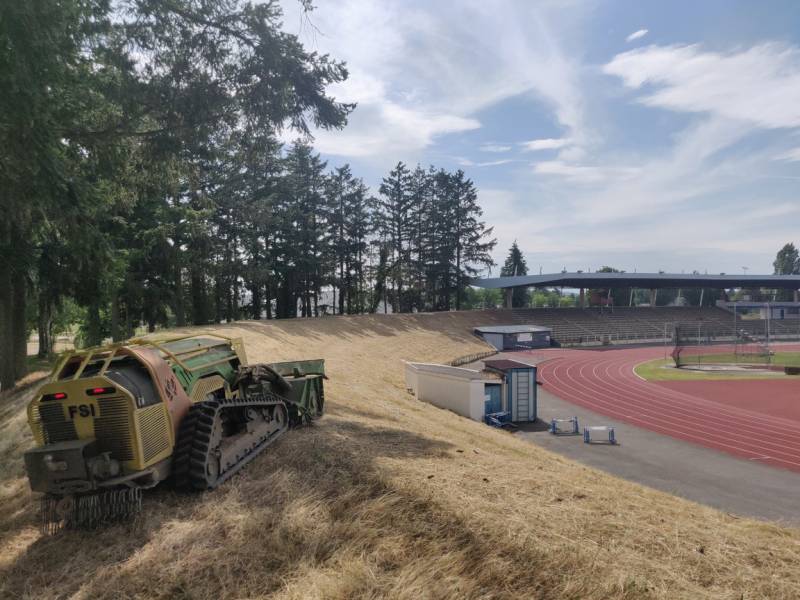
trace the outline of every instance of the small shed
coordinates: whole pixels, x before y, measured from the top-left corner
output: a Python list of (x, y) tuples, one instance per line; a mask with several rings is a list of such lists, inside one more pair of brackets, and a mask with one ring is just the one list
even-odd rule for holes
[(503, 326), (484, 326), (475, 328), (474, 333), (499, 350), (542, 348), (550, 346), (552, 330), (548, 327), (533, 325), (507, 325)]
[[(452, 411), (460, 415), (479, 421), (483, 421), (487, 405), (487, 387), (501, 389), (503, 377), (496, 373), (489, 373), (476, 370), (437, 364), (405, 362), (406, 386), (418, 399)], [(501, 396), (498, 390), (497, 397)]]
[(515, 422), (535, 421), (537, 417), (537, 387), (536, 376), (537, 370), (535, 366), (508, 359), (484, 360), (484, 367), (486, 371), (499, 374), (503, 379), (503, 391), (505, 397), (501, 398), (501, 410), (510, 414), (510, 421)]
[(536, 367), (513, 360), (486, 360), (483, 371), (437, 364), (405, 362), (406, 388), (419, 399), (477, 421), (484, 421), (487, 414), (508, 413), (508, 421), (534, 421), (537, 417), (536, 390)]

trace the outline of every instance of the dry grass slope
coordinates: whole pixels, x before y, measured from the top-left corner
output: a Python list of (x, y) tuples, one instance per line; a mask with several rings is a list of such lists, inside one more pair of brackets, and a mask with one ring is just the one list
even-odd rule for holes
[(70, 532), (42, 539), (37, 533), (32, 499), (25, 482), (20, 454), (31, 442), (23, 416), (29, 389), (5, 397), (0, 408), (0, 595), (12, 598), (378, 598), (800, 598), (800, 531), (728, 515), (599, 473), (492, 429), (416, 401), (404, 391), (401, 359), (445, 360), (484, 349), (469, 333), (470, 325), (495, 321), (495, 313), (379, 316), (274, 322), (247, 322), (217, 329), (245, 337), (251, 361), (325, 357), (329, 371), (327, 416), (312, 427), (291, 432), (222, 489), (194, 497), (158, 488), (145, 497), (145, 516), (136, 527), (120, 526), (93, 533)]

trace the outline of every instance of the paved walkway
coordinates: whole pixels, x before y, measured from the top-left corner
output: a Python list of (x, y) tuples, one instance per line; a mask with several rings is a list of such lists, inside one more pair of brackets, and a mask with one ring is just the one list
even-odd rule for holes
[(606, 417), (585, 408), (567, 402), (539, 387), (539, 418), (546, 423), (552, 418), (577, 416), (581, 425), (613, 425), (620, 445), (616, 446), (585, 445), (581, 436), (554, 436), (546, 431), (544, 423), (539, 422), (526, 427), (516, 434), (536, 444), (617, 476), (735, 514), (780, 521), (800, 527), (800, 474), (727, 454)]

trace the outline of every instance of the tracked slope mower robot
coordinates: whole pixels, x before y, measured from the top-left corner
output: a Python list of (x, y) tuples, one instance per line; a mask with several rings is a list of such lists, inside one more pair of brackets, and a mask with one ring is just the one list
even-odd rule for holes
[(25, 465), (32, 490), (42, 493), (42, 528), (48, 530), (74, 526), (91, 526), (128, 517), (140, 510), (142, 491), (168, 479), (178, 488), (186, 490), (211, 490), (232, 476), (292, 426), (320, 417), (324, 408), (324, 360), (248, 365), (242, 341), (210, 334), (157, 341), (143, 339), (66, 354), (57, 364), (48, 382), (36, 394), (28, 407), (28, 418), (37, 446), (25, 454)]

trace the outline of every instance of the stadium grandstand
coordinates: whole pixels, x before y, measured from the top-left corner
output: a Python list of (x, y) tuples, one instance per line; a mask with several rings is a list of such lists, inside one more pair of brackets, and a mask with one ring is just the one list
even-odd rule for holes
[[(477, 279), (472, 284), (483, 289), (503, 289), (507, 308), (511, 309), (508, 324), (533, 324), (551, 328), (554, 341), (561, 345), (589, 345), (635, 343), (655, 343), (672, 340), (676, 328), (697, 325), (713, 329), (723, 336), (727, 331), (732, 338), (745, 332), (761, 336), (768, 324), (769, 334), (775, 341), (800, 339), (800, 304), (798, 294), (800, 275), (726, 275), (618, 273), (564, 273)], [(578, 291), (578, 308), (511, 308), (512, 293), (514, 288), (571, 288)], [(793, 293), (794, 302), (731, 302), (727, 300), (728, 293), (738, 289), (788, 290)], [(699, 288), (701, 292), (700, 306), (657, 306), (658, 291), (662, 289), (684, 289)], [(649, 290), (650, 304), (632, 307), (633, 293), (621, 303), (616, 303), (609, 291), (620, 288)], [(723, 300), (717, 301), (715, 306), (702, 306), (702, 290), (723, 290)], [(594, 301), (585, 290), (593, 290)], [(598, 289), (602, 301), (597, 302)], [(586, 306), (592, 302), (599, 306)]]

